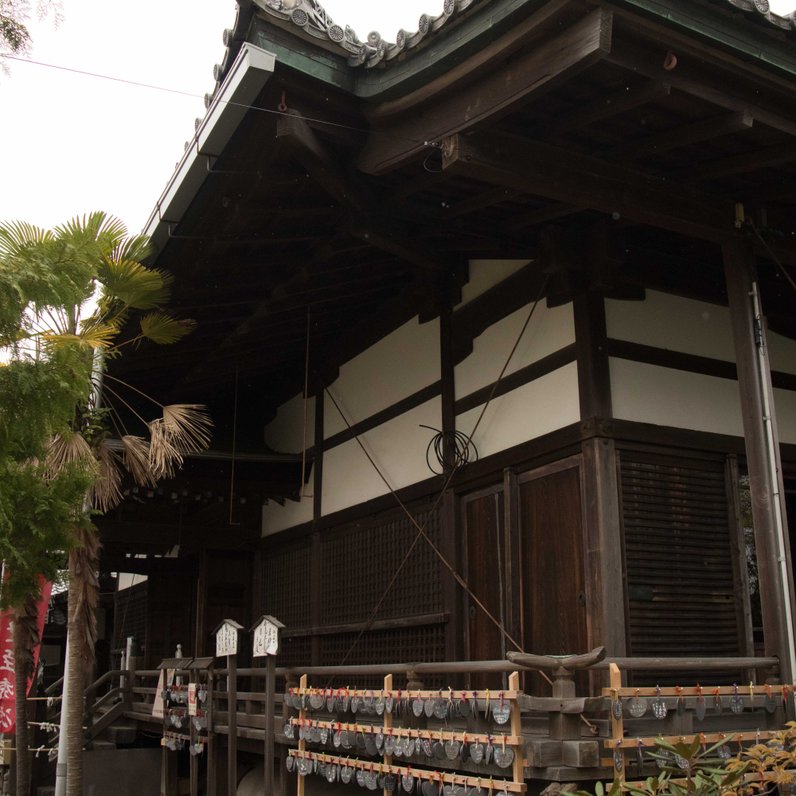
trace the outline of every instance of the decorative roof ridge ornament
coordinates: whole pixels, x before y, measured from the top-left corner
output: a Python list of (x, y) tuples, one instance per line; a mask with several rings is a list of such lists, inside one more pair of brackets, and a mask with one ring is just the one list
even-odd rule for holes
[(271, 15), (294, 24), (316, 38), (328, 40), (339, 45), (351, 53), (358, 54), (363, 46), (352, 29), (348, 25), (344, 28), (334, 23), (331, 17), (317, 0), (253, 0), (254, 4)]
[(360, 41), (355, 32), (350, 26), (341, 27), (334, 22), (318, 0), (252, 0), (253, 4), (270, 15), (296, 25), (313, 37), (328, 40), (346, 51), (349, 65), (371, 67), (394, 58), (405, 50), (413, 49), (429, 34), (435, 32), (445, 25), (451, 17), (478, 2), (484, 2), (488, 0), (444, 0), (443, 12), (437, 16), (423, 14), (419, 19), (417, 31), (412, 33), (402, 29), (397, 32), (395, 43), (387, 42), (377, 30), (369, 33), (366, 41)]

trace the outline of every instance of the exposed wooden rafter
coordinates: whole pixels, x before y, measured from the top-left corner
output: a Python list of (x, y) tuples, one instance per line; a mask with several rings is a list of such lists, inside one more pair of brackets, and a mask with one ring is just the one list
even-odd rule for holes
[(609, 118), (667, 96), (671, 93), (671, 86), (667, 83), (659, 81), (648, 81), (639, 86), (627, 87), (601, 97), (590, 103), (559, 115), (540, 126), (546, 134), (557, 133), (580, 128)]
[(536, 141), (493, 133), (488, 135), (452, 136), (445, 141), (443, 151), (443, 167), (448, 171), (494, 185), (499, 185), (553, 200), (612, 214), (634, 221), (709, 240), (721, 241), (731, 232), (734, 217), (732, 204), (649, 174), (597, 158)]
[(611, 49), (612, 15), (610, 11), (598, 8), (556, 36), (551, 37), (505, 64), (498, 70), (489, 73), (462, 91), (449, 94), (420, 113), (415, 113), (392, 125), (388, 135), (375, 130), (356, 162), (361, 171), (372, 174), (383, 174), (409, 161), (424, 151), (428, 145), (454, 133), (470, 130), (485, 122), (495, 119), (551, 89), (558, 83), (605, 57)]
[(611, 148), (607, 154), (627, 160), (636, 159), (648, 155), (657, 155), (683, 147), (715, 139), (730, 134), (752, 129), (754, 122), (753, 116), (747, 111), (735, 111), (727, 113), (722, 113), (708, 119), (683, 125), (644, 137), (634, 142), (623, 142)]

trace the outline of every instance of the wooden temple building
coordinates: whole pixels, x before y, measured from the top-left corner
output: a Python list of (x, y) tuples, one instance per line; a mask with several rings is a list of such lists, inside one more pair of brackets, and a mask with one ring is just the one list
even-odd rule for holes
[[(131, 492), (121, 508), (101, 520), (104, 569), (133, 575), (135, 585), (117, 593), (114, 644), (135, 633), (149, 670), (181, 645), (186, 656), (213, 656), (213, 629), (227, 616), (247, 628), (264, 612), (283, 622), (278, 668), (501, 660), (513, 649), (561, 655), (604, 646), (610, 659), (686, 657), (697, 672), (702, 658), (775, 657), (782, 682), (795, 678), (792, 556), (796, 511), (796, 21), (770, 12), (767, 0), (446, 0), (440, 16), (421, 16), (417, 30), (360, 39), (313, 0), (241, 0), (206, 110), (145, 230), (156, 243), (155, 265), (174, 275), (173, 308), (198, 326), (179, 346), (137, 349), (111, 365), (111, 372), (161, 400), (207, 403), (216, 425), (213, 452), (193, 459), (172, 485)], [(489, 687), (489, 676), (473, 674), (468, 687)], [(543, 681), (527, 678), (526, 690), (545, 694)]]

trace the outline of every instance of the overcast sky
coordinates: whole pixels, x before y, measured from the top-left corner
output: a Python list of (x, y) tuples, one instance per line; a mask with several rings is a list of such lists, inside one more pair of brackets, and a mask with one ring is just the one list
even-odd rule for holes
[[(120, 217), (134, 233), (141, 230), (193, 132), (194, 119), (205, 114), (202, 96), (213, 88), (212, 66), (223, 58), (222, 30), (233, 25), (237, 5), (231, 0), (62, 0), (62, 23), (55, 29), (51, 21), (31, 25), (35, 43), (28, 58), (51, 66), (8, 60), (9, 75), (0, 74), (0, 143), (0, 221), (18, 219), (49, 227), (86, 212), (101, 209)], [(361, 39), (374, 29), (390, 40), (401, 27), (414, 32), (421, 13), (440, 14), (443, 0), (321, 0), (324, 7), (336, 23), (353, 27)], [(796, 0), (772, 0), (772, 10), (785, 14)], [(182, 94), (130, 85), (123, 80), (176, 90)], [(119, 79), (112, 81), (64, 70), (80, 70)]]

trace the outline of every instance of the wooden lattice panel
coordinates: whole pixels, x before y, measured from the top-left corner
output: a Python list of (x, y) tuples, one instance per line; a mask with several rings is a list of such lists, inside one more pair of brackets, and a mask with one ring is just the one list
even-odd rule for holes
[(114, 603), (114, 649), (122, 649), (126, 648), (126, 638), (134, 635), (145, 650), (146, 648), (146, 628), (148, 593), (148, 586), (147, 581), (115, 593)]
[[(375, 604), (384, 598), (375, 619), (382, 619), (422, 615), (441, 611), (442, 601), (439, 561), (428, 543), (420, 538), (402, 568), (401, 563), (419, 532), (403, 512), (392, 511), (326, 535), (321, 539), (321, 621), (326, 624), (367, 621)], [(414, 518), (435, 544), (439, 545), (439, 509), (415, 511)], [(385, 596), (386, 587), (400, 566), (400, 573)]]
[(302, 667), (307, 666), (311, 658), (311, 638), (307, 636), (302, 637), (283, 637), (280, 644), (279, 653), (276, 660), (277, 667)]
[(310, 626), (311, 599), (309, 585), (311, 557), (310, 541), (308, 537), (302, 544), (291, 543), (267, 550), (264, 556), (263, 571), (263, 584), (264, 604), (270, 614), (276, 616), (290, 629)]
[(724, 460), (675, 458), (632, 451), (621, 451), (621, 478), (630, 646), (631, 655), (663, 655), (732, 656), (740, 653), (737, 594), (731, 540)]

